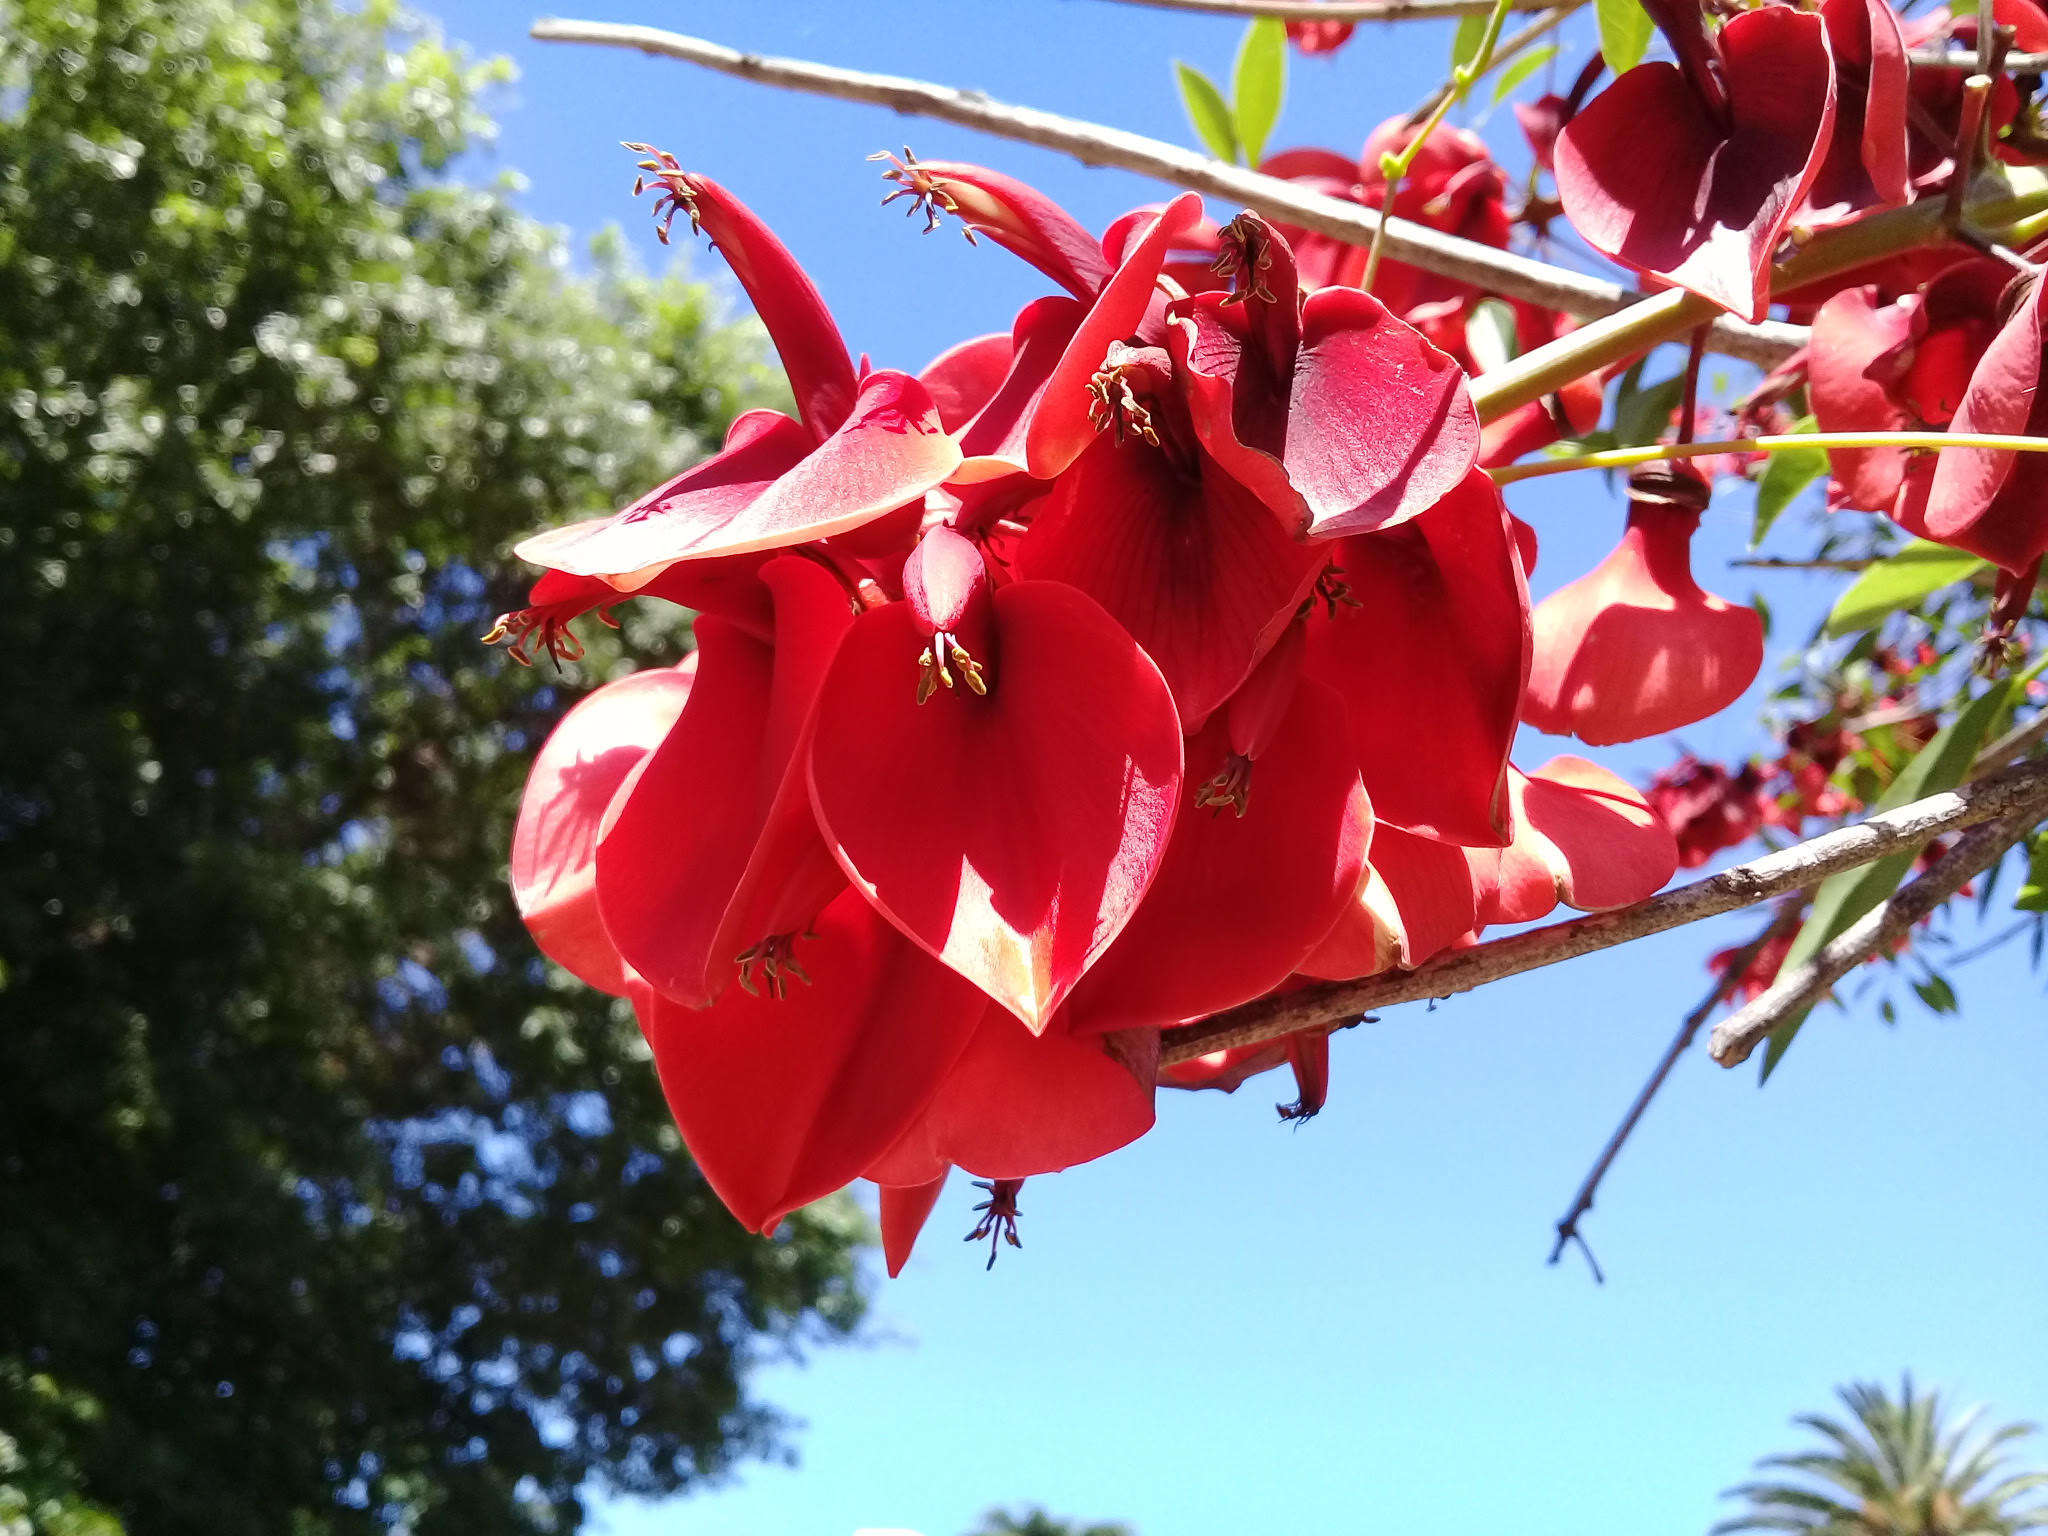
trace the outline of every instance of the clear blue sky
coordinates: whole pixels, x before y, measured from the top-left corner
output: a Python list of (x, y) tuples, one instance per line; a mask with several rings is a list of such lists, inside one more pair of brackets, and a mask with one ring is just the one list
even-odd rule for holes
[[(1275, 1123), (1285, 1084), (1259, 1079), (1235, 1097), (1163, 1095), (1159, 1129), (1131, 1150), (1026, 1188), (1024, 1247), (986, 1273), (964, 1234), (973, 1198), (956, 1176), (907, 1275), (880, 1286), (869, 1342), (760, 1372), (758, 1392), (803, 1420), (795, 1469), (750, 1466), (725, 1487), (665, 1506), (602, 1504), (600, 1528), (625, 1536), (843, 1536), (865, 1526), (954, 1536), (997, 1501), (1133, 1522), (1144, 1536), (1243, 1536), (1280, 1530), (1594, 1536), (1703, 1532), (1756, 1455), (1789, 1446), (1792, 1413), (1827, 1408), (1834, 1383), (1906, 1369), (2011, 1418), (2048, 1413), (2048, 1223), (2043, 1222), (2048, 1011), (2020, 953), (2000, 953), (1963, 973), (1963, 1017), (1938, 1021), (1911, 1005), (1888, 1031), (1870, 1004), (1819, 1014), (1767, 1091), (1698, 1057), (1685, 1063), (1611, 1177), (1587, 1229), (1610, 1279), (1597, 1288), (1577, 1258), (1546, 1270), (1550, 1225), (1703, 981), (1702, 956), (1750, 931), (1737, 917), (1497, 985), (1430, 1010), (1411, 1004), (1336, 1040), (1331, 1109), (1299, 1132)], [(1139, 180), (872, 109), (787, 97), (660, 60), (526, 43), (527, 9), (507, 0), (441, 0), (449, 35), (518, 60), (522, 80), (498, 99), (503, 139), (467, 173), (518, 169), (529, 210), (584, 237), (614, 220), (656, 261), (619, 139), (654, 140), (749, 199), (811, 268), (855, 349), (912, 368), (958, 337), (997, 329), (1045, 284), (998, 249), (930, 236), (879, 210), (870, 151), (908, 141), (927, 157), (980, 158), (1041, 185), (1094, 226), (1159, 192)], [(1176, 139), (1186, 137), (1167, 78), (1171, 56), (1226, 72), (1235, 26), (1089, 0), (970, 0), (923, 4), (812, 0), (593, 0), (589, 16), (656, 23), (748, 48), (926, 76)], [(1298, 61), (1278, 141), (1355, 149), (1376, 120), (1415, 103), (1440, 74), (1449, 28), (1368, 31), (1334, 61)], [(1615, 502), (1590, 476), (1511, 493), (1544, 538), (1539, 594), (1586, 569), (1619, 532)], [(1743, 545), (1748, 497), (1738, 490), (1711, 515), (1699, 554), (1706, 583), (1736, 598), (1761, 585), (1790, 636), (1828, 601), (1819, 582), (1720, 569)], [(1758, 742), (1749, 704), (1688, 739), (1703, 751), (1740, 753)], [(1598, 756), (1639, 779), (1670, 756), (1656, 744)], [(1791, 554), (1811, 535), (1788, 516), (1771, 548)], [(1533, 741), (1523, 755), (1533, 767), (1561, 744)]]

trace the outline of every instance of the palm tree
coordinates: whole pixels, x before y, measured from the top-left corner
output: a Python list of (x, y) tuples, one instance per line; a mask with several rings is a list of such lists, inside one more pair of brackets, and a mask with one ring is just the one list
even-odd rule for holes
[(1909, 1375), (1896, 1402), (1880, 1385), (1857, 1383), (1838, 1391), (1854, 1417), (1848, 1426), (1817, 1414), (1794, 1420), (1832, 1443), (1828, 1448), (1764, 1458), (1758, 1469), (1796, 1474), (1797, 1480), (1747, 1482), (1724, 1495), (1748, 1500), (1748, 1510), (1714, 1526), (1712, 1536), (1743, 1532), (1787, 1532), (1802, 1536), (2005, 1536), (2048, 1527), (2048, 1505), (2033, 1497), (2048, 1490), (2048, 1471), (2007, 1472), (2005, 1447), (2036, 1432), (2033, 1424), (2011, 1423), (1984, 1434), (1975, 1429), (1982, 1409), (1972, 1409), (1949, 1426), (1938, 1392), (1917, 1393)]

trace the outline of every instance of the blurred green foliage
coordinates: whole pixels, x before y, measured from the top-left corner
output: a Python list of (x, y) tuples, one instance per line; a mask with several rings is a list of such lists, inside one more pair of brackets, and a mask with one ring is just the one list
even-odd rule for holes
[(984, 1515), (982, 1522), (970, 1536), (1134, 1536), (1133, 1528), (1124, 1523), (1090, 1523), (1054, 1516), (1038, 1506), (1018, 1512), (994, 1508)]
[(603, 511), (700, 453), (737, 410), (778, 396), (755, 329), (728, 324), (705, 286), (640, 276), (604, 247), (589, 279), (505, 197), (437, 174), (489, 129), (476, 103), (492, 76), (385, 5), (285, 0), (0, 0), (0, 641), (10, 664), (0, 714), (0, 1529), (287, 1536), (288, 1532), (573, 1530), (582, 1483), (662, 1494), (784, 1445), (782, 1422), (744, 1390), (750, 1362), (847, 1331), (861, 1315), (859, 1214), (827, 1202), (763, 1243), (730, 1221), (679, 1148), (631, 1015), (538, 961), (502, 886), (512, 811), (529, 754), (582, 682), (687, 643), (677, 624), (636, 618), (564, 675), (525, 672), (476, 640), (524, 585), (505, 551), (527, 529)]

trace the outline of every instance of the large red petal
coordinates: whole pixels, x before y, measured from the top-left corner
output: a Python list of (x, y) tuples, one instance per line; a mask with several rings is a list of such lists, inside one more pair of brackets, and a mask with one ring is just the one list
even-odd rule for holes
[(934, 358), (917, 376), (932, 398), (944, 431), (957, 433), (989, 403), (1009, 371), (1013, 353), (1010, 334), (991, 333), (959, 343)]
[[(1941, 451), (1926, 503), (1923, 528), (1927, 537), (1982, 556), (2019, 575), (2048, 551), (2048, 463), (2041, 454), (1954, 448)], [(2048, 284), (2039, 283), (2001, 329), (1977, 365), (1951, 427), (1957, 433), (2048, 434), (2048, 403), (2039, 396), (2044, 338), (2043, 307), (2048, 301)]]
[(763, 571), (776, 597), (777, 621), (773, 649), (713, 621), (699, 619), (698, 641), (705, 658), (692, 705), (622, 801), (598, 843), (598, 892), (607, 926), (627, 961), (658, 990), (686, 1005), (701, 1007), (735, 979), (739, 955), (763, 939), (799, 928), (839, 888), (840, 876), (809, 815), (801, 745), (819, 682), (853, 620), (833, 577), (809, 561), (785, 557)]
[[(1817, 425), (1822, 432), (1897, 431), (1917, 425), (1912, 416), (1873, 372), (1878, 360), (1911, 343), (1915, 302), (1880, 305), (1874, 285), (1842, 290), (1824, 303), (1814, 317), (1809, 359), (1810, 394)], [(1831, 469), (1850, 506), (1867, 511), (1889, 511), (1898, 494), (1909, 455), (1905, 449), (1832, 450)]]
[(1837, 222), (1869, 208), (1901, 205), (1909, 197), (1907, 108), (1910, 70), (1897, 18), (1885, 0), (1824, 0), (1821, 10), (1838, 71), (1837, 116), (1828, 148), (1810, 191), (1802, 222), (1817, 225)]
[(1080, 299), (1091, 302), (1111, 277), (1112, 269), (1097, 238), (1053, 200), (1024, 182), (988, 168), (963, 162), (925, 161), (908, 168), (907, 173), (942, 199), (941, 208), (1028, 262)]
[[(1159, 1039), (1157, 1030), (1135, 1030), (1107, 1036), (1074, 1037), (1060, 1023), (1036, 1036), (999, 1008), (991, 1008), (922, 1118), (904, 1140), (918, 1142), (925, 1156), (957, 1165), (982, 1178), (1025, 1178), (1062, 1170), (1112, 1152), (1143, 1135), (1153, 1125)], [(904, 1157), (900, 1147), (890, 1153), (892, 1160)]]
[(1818, 172), (1835, 117), (1835, 84), (1825, 25), (1819, 16), (1771, 7), (1736, 15), (1720, 30), (1719, 43), (1729, 94), (1730, 120), (1725, 126), (1706, 108), (1676, 65), (1656, 62), (1631, 70), (1585, 107), (1559, 135), (1555, 154), (1557, 186), (1568, 218), (1594, 248), (1629, 267), (1663, 276), (1748, 319), (1760, 321), (1768, 305), (1770, 255)]
[(995, 653), (985, 660), (988, 695), (946, 690), (919, 705), (916, 659), (926, 644), (904, 603), (862, 615), (843, 643), (820, 695), (810, 762), (812, 797), (821, 824), (847, 874), (894, 923), (1034, 1029), (1039, 1029), (1135, 912), (1165, 852), (1181, 782), (1181, 736), (1170, 695), (1152, 662), (1092, 599), (1062, 584), (1025, 580), (994, 593)]
[(1239, 686), (1292, 618), (1325, 561), (1327, 552), (1292, 540), (1260, 499), (1204, 456), (1188, 471), (1139, 438), (1104, 433), (1060, 478), (1038, 512), (1017, 556), (1024, 574), (1071, 584), (1098, 600), (1160, 666), (1187, 729), (1196, 729)]
[(1459, 488), (1410, 524), (1326, 546), (1349, 590), (1349, 602), (1310, 617), (1309, 671), (1344, 696), (1354, 751), (1377, 817), (1384, 823), (1466, 845), (1501, 846), (1510, 832), (1504, 777), (1532, 655), (1529, 599), (1513, 532), (1497, 488), (1477, 470)]
[(1277, 731), (1252, 767), (1246, 814), (1191, 805), (1195, 779), (1223, 768), (1231, 750), (1227, 721), (1220, 715), (1187, 745), (1188, 785), (1164, 863), (1133, 920), (1074, 991), (1063, 1017), (1076, 1033), (1164, 1024), (1205, 1015), (1259, 997), (1282, 982), (1330, 930), (1358, 892), (1372, 830), (1371, 810), (1340, 727), (1342, 707), (1332, 691), (1304, 680)]
[(1411, 969), (1471, 932), (1477, 922), (1477, 887), (1466, 849), (1412, 835), (1382, 824), (1375, 827), (1368, 878), (1324, 941), (1298, 967), (1304, 975), (1341, 980), (1373, 975), (1391, 967)]
[(1370, 531), (1416, 516), (1458, 485), (1475, 463), (1481, 433), (1462, 368), (1371, 296), (1352, 289), (1327, 288), (1308, 295), (1303, 308), (1301, 350), (1293, 373), (1283, 463), (1311, 513), (1306, 532), (1319, 538)]
[(522, 797), (511, 848), (511, 885), (517, 907), (542, 952), (597, 989), (623, 996), (629, 973), (599, 917), (595, 872), (596, 840), (606, 811), (632, 772), (670, 732), (690, 696), (696, 661), (694, 652), (680, 667), (640, 671), (598, 689), (577, 703), (561, 720), (537, 754)]
[(1678, 850), (1669, 828), (1634, 787), (1600, 766), (1574, 756), (1559, 756), (1532, 775), (1510, 774), (1518, 819), (1514, 843), (1500, 854), (1499, 888), (1480, 906), (1482, 924), (1525, 922), (1547, 915), (1560, 899), (1579, 910), (1604, 910), (1627, 905), (1655, 893), (1677, 868)]
[(714, 1007), (686, 1008), (642, 986), (634, 989), (635, 1008), (652, 1047), (666, 1097), (692, 1157), (728, 1209), (751, 1230), (767, 1232), (789, 1211), (835, 1190), (861, 1174), (923, 1111), (972, 1038), (987, 1003), (976, 990), (904, 939), (850, 890), (824, 911), (798, 952), (811, 984), (793, 983), (782, 998), (730, 988)]
[(907, 1186), (885, 1184), (879, 1187), (879, 1215), (887, 1271), (891, 1278), (897, 1277), (908, 1262), (916, 1241), (945, 1187), (949, 1173), (943, 1172), (924, 1184)]

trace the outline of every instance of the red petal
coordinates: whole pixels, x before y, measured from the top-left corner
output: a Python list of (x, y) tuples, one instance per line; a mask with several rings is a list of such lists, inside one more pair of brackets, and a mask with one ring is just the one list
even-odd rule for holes
[(634, 990), (635, 1007), (655, 1055), (665, 1095), (694, 1161), (727, 1207), (748, 1229), (767, 1232), (790, 1210), (822, 1197), (860, 1175), (923, 1111), (973, 1036), (986, 1003), (976, 991), (902, 938), (850, 890), (818, 916), (814, 937), (800, 941), (797, 954), (812, 984), (793, 983), (783, 999), (730, 988), (714, 1007), (693, 1011), (641, 986)]
[(1158, 1085), (1191, 1091), (1209, 1089), (1231, 1094), (1251, 1077), (1273, 1069), (1288, 1061), (1289, 1054), (1286, 1042), (1275, 1041), (1246, 1046), (1229, 1048), (1160, 1069)]
[[(1190, 782), (1161, 870), (1128, 927), (1074, 991), (1064, 1016), (1075, 1033), (1157, 1025), (1201, 1016), (1254, 999), (1280, 984), (1328, 933), (1358, 892), (1372, 831), (1372, 813), (1340, 729), (1341, 705), (1333, 692), (1304, 681), (1272, 742), (1252, 767), (1246, 814), (1195, 805)], [(1231, 751), (1226, 720), (1219, 716), (1187, 746), (1188, 780), (1224, 767)]]
[(1292, 618), (1326, 559), (1325, 552), (1291, 540), (1262, 501), (1208, 459), (1187, 474), (1142, 439), (1104, 433), (1057, 481), (1018, 551), (1023, 574), (1071, 584), (1100, 602), (1157, 663), (1171, 688), (1185, 728), (1193, 729), (1237, 689)]
[(803, 426), (776, 411), (746, 412), (734, 421), (720, 452), (643, 495), (616, 514), (545, 531), (522, 542), (513, 551), (520, 559), (573, 574), (638, 580), (614, 582), (630, 590), (679, 557), (708, 530), (723, 526), (757, 500), (775, 481), (798, 465), (811, 448)]
[(1909, 198), (1907, 105), (1909, 93), (1909, 65), (1897, 18), (1884, 0), (1824, 0), (1821, 10), (1838, 71), (1837, 115), (1828, 150), (1810, 191), (1802, 222), (1819, 225), (1838, 221), (1866, 209), (1903, 204)]
[(1637, 902), (1659, 889), (1677, 869), (1678, 849), (1669, 828), (1634, 787), (1600, 766), (1574, 756), (1559, 756), (1533, 775), (1511, 774), (1517, 814), (1516, 842), (1502, 853), (1501, 894), (1480, 912), (1483, 923), (1527, 922), (1546, 915), (1560, 899), (1579, 910), (1605, 910)]
[(777, 623), (773, 649), (708, 618), (697, 621), (703, 663), (691, 706), (621, 802), (599, 841), (597, 876), (605, 923), (628, 962), (657, 990), (691, 1007), (714, 999), (738, 973), (737, 956), (762, 940), (800, 928), (838, 889), (841, 878), (810, 817), (800, 747), (819, 682), (852, 621), (845, 599), (830, 574), (807, 560), (785, 557), (762, 573), (776, 595)]
[(1362, 291), (1332, 287), (1309, 295), (1304, 306), (1302, 347), (1294, 372), (1283, 463), (1310, 511), (1309, 533), (1317, 538), (1371, 531), (1418, 515), (1458, 485), (1475, 463), (1481, 433), (1462, 371), (1452, 359)]
[(1457, 490), (1411, 524), (1327, 546), (1354, 603), (1310, 616), (1309, 673), (1344, 695), (1354, 751), (1377, 817), (1385, 823), (1462, 844), (1499, 846), (1509, 835), (1504, 776), (1532, 656), (1529, 599), (1510, 523), (1497, 489), (1477, 470)]
[[(1881, 358), (1911, 343), (1915, 302), (1878, 306), (1878, 289), (1867, 286), (1844, 290), (1831, 298), (1816, 312), (1808, 355), (1811, 396), (1817, 427), (1824, 432), (1894, 431), (1918, 425), (1871, 369)], [(1901, 449), (1833, 450), (1830, 455), (1833, 476), (1845, 493), (1850, 506), (1867, 511), (1888, 511), (1897, 497), (1909, 454)]]
[(1370, 875), (1329, 935), (1298, 967), (1303, 975), (1342, 980), (1371, 975), (1391, 967), (1411, 969), (1473, 930), (1478, 916), (1474, 876), (1463, 848), (1422, 838), (1382, 824), (1375, 828), (1370, 860)]
[(946, 1186), (947, 1174), (943, 1173), (927, 1183), (911, 1186), (882, 1185), (879, 1189), (879, 1214), (887, 1272), (892, 1279), (898, 1277), (912, 1254), (916, 1240)]
[(1630, 267), (1667, 278), (1746, 318), (1761, 321), (1768, 306), (1770, 256), (1819, 170), (1836, 112), (1834, 74), (1822, 18), (1776, 6), (1734, 16), (1718, 34), (1733, 120), (1725, 130), (1690, 88), (1677, 66), (1660, 62), (1637, 66), (1585, 107), (1559, 135), (1555, 155), (1558, 190), (1571, 223), (1595, 249)]
[(1075, 1037), (1058, 1025), (1036, 1036), (1002, 1010), (991, 1008), (926, 1113), (924, 1135), (936, 1155), (982, 1178), (1024, 1178), (1057, 1171), (1100, 1157), (1137, 1139), (1153, 1126), (1159, 1032), (1147, 1029), (1108, 1036)]
[(944, 430), (956, 434), (989, 403), (1010, 369), (1012, 344), (1010, 335), (996, 332), (956, 344), (935, 358), (917, 376), (932, 398)]
[[(1952, 448), (1941, 451), (1926, 503), (1923, 526), (1926, 537), (1988, 558), (2016, 575), (2023, 573), (2048, 550), (2048, 465), (2040, 454)], [(1977, 365), (1951, 427), (1956, 433), (2048, 434), (2048, 404), (2038, 393), (2042, 366), (2044, 302), (2048, 302), (2048, 285), (2040, 282), (2001, 329)]]
[(995, 472), (1012, 474), (1024, 468), (1026, 432), (1053, 372), (1087, 313), (1085, 305), (1058, 294), (1034, 301), (1017, 314), (1011, 337), (1011, 362), (1002, 383), (960, 437), (961, 449), (968, 460), (967, 469), (980, 468), (973, 461), (984, 458), (1008, 461)]
[(536, 756), (522, 798), (511, 849), (511, 885), (517, 907), (541, 951), (592, 986), (615, 995), (625, 994), (629, 972), (600, 921), (595, 878), (595, 851), (600, 823), (626, 780), (670, 732), (690, 696), (696, 661), (694, 653), (679, 667), (638, 672), (591, 692), (563, 717)]
[(801, 415), (815, 442), (839, 430), (854, 410), (858, 382), (843, 339), (822, 296), (791, 253), (760, 218), (716, 181), (686, 172), (675, 178), (692, 193), (693, 219), (700, 223), (747, 293), (776, 347)]
[(1763, 658), (1762, 623), (1754, 608), (1737, 606), (1699, 588), (1691, 575), (1688, 544), (1698, 516), (1636, 505), (1622, 542), (1595, 570), (1545, 599), (1534, 612), (1535, 654), (1523, 711), (1527, 724), (1553, 734), (1574, 734), (1592, 745), (1606, 745), (1661, 734), (1706, 718), (1733, 703), (1755, 678)]
[(1098, 239), (1053, 200), (1020, 180), (978, 165), (947, 161), (917, 162), (904, 173), (928, 185), (943, 198), (942, 209), (1022, 258), (1080, 299), (1091, 302), (1109, 280), (1113, 271)]
[(925, 645), (905, 604), (892, 604), (861, 616), (845, 639), (820, 695), (810, 769), (813, 804), (841, 865), (893, 923), (1037, 1030), (1131, 917), (1164, 855), (1180, 787), (1181, 739), (1169, 694), (1154, 664), (1092, 599), (1064, 585), (1026, 580), (994, 593), (996, 645), (986, 664), (988, 696), (944, 689), (919, 706), (916, 659)]
[(1053, 371), (1031, 419), (1027, 440), (1027, 460), (1031, 475), (1050, 480), (1079, 455), (1097, 435), (1089, 414), (1089, 383), (1102, 366), (1110, 344), (1134, 333), (1152, 297), (1159, 271), (1169, 251), (1202, 217), (1200, 197), (1186, 192), (1175, 199), (1127, 249), (1124, 259), (1097, 297)]

